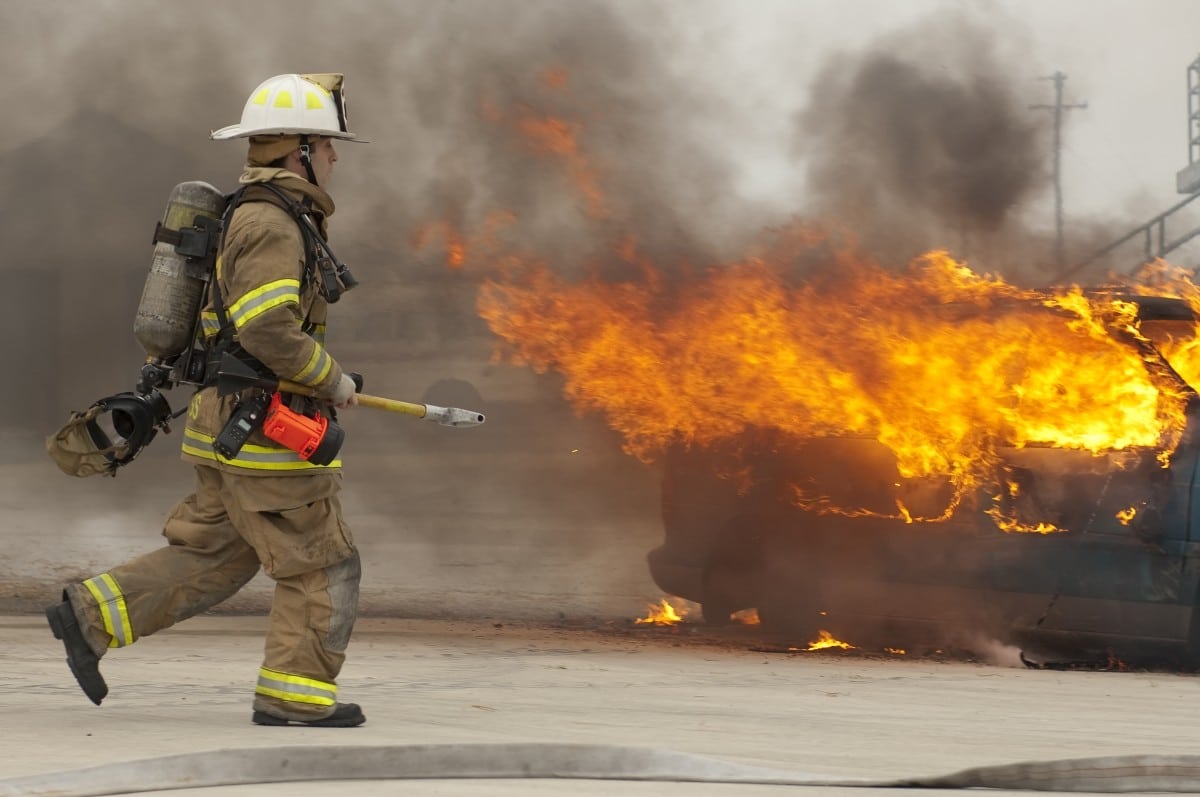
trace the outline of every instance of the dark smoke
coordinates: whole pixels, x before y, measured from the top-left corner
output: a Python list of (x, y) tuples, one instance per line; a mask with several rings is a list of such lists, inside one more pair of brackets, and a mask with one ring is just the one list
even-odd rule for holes
[[(240, 170), (244, 144), (208, 141), (208, 131), (236, 121), (246, 96), (260, 79), (286, 71), (345, 71), (352, 126), (373, 143), (341, 145), (331, 242), (365, 286), (332, 309), (329, 340), (334, 356), (367, 376), (368, 393), (467, 406), (488, 412), (489, 424), (471, 431), (441, 429), (410, 419), (358, 411), (347, 417), (347, 513), (363, 541), (398, 530), (406, 541), (439, 541), (437, 562), (482, 529), (512, 544), (532, 539), (570, 544), (573, 562), (622, 538), (655, 533), (656, 477), (619, 451), (619, 441), (596, 419), (574, 418), (555, 378), (490, 363), (494, 341), (474, 311), (475, 288), (488, 262), (451, 272), (436, 242), (414, 250), (415, 231), (438, 220), (470, 230), (496, 209), (515, 215), (510, 243), (535, 250), (563, 272), (619, 270), (610, 252), (635, 218), (639, 251), (665, 262), (706, 261), (739, 220), (725, 158), (692, 136), (696, 118), (720, 110), (675, 66), (665, 9), (647, 6), (630, 15), (602, 2), (230, 2), (175, 6), (139, 0), (108, 0), (80, 14), (76, 3), (52, 0), (9, 8), (0, 37), (0, 68), (28, 82), (5, 82), (6, 107), (17, 108), (0, 163), (5, 190), (0, 225), (5, 271), (20, 287), (21, 298), (5, 317), (7, 366), (36, 388), (8, 391), (0, 399), (4, 427), (23, 444), (6, 452), (36, 478), (63, 479), (37, 450), (42, 437), (96, 398), (133, 387), (142, 355), (132, 336), (133, 315), (151, 255), (150, 235), (174, 184), (198, 178), (230, 191)], [(594, 220), (557, 159), (533, 151), (510, 126), (524, 112), (570, 122), (603, 190), (605, 214)], [(93, 513), (142, 504), (149, 484), (188, 486), (190, 469), (177, 463), (177, 434), (160, 439), (104, 490), (93, 491)], [(646, 580), (639, 559), (653, 538), (630, 545), (630, 578)], [(590, 572), (567, 577), (569, 591), (597, 575)], [(54, 517), (46, 524), (68, 534), (73, 525)], [(154, 493), (164, 511), (175, 491)], [(188, 395), (177, 390), (171, 405), (181, 408)], [(547, 81), (547, 69), (560, 71), (566, 80)], [(499, 109), (503, 121), (490, 120), (484, 108)], [(61, 483), (66, 502), (78, 484)]]
[[(57, 344), (35, 358), (44, 385), (66, 364), (85, 369), (40, 421), (49, 421), (97, 392), (119, 390), (139, 354), (130, 334), (131, 316), (149, 256), (148, 235), (172, 185), (184, 179), (204, 179), (229, 191), (241, 166), (242, 143), (209, 142), (208, 131), (235, 121), (253, 84), (277, 72), (338, 70), (347, 73), (352, 125), (373, 141), (370, 145), (343, 145), (334, 195), (340, 206), (332, 229), (337, 250), (375, 291), (348, 299), (349, 317), (339, 322), (345, 338), (437, 346), (447, 340), (487, 336), (473, 310), (474, 285), (446, 270), (436, 238), (419, 252), (412, 249), (415, 230), (439, 220), (470, 230), (493, 210), (515, 213), (514, 243), (533, 249), (562, 270), (603, 267), (614, 242), (635, 219), (640, 251), (663, 261), (707, 261), (722, 231), (736, 226), (728, 164), (693, 140), (690, 129), (713, 104), (670, 63), (670, 42), (651, 32), (669, 30), (663, 10), (647, 7), (630, 20), (605, 3), (464, 2), (460, 3), (206, 3), (203, 11), (130, 0), (105, 4), (104, 13), (79, 16), (66, 1), (10, 9), (0, 44), (0, 65), (9, 74), (30, 74), (29, 83), (6, 86), (22, 144), (0, 155), (7, 192), (1, 228), (12, 262), (37, 271), (47, 290), (81, 294), (78, 307), (58, 318)], [(604, 194), (605, 219), (589, 219), (559, 160), (535, 153), (507, 124), (524, 110), (578, 124), (578, 138)], [(543, 76), (552, 68), (567, 76), (559, 88), (548, 85)], [(487, 120), (484, 104), (505, 113), (505, 123)], [(41, 319), (63, 304), (58, 298), (36, 311)]]
[(866, 54), (842, 54), (830, 60), (811, 85), (810, 102), (798, 119), (797, 146), (806, 158), (811, 205), (824, 217), (851, 228), (867, 250), (886, 263), (903, 263), (916, 254), (934, 247), (948, 247), (960, 256), (971, 256), (985, 270), (1017, 270), (1016, 276), (1034, 277), (1047, 268), (1048, 249), (1031, 252), (1023, 205), (1049, 188), (1049, 148), (1045, 119), (1028, 108), (1035, 84), (1023, 53), (1004, 51), (998, 42), (1019, 40), (1009, 26), (983, 28), (965, 16), (950, 16), (883, 38)]

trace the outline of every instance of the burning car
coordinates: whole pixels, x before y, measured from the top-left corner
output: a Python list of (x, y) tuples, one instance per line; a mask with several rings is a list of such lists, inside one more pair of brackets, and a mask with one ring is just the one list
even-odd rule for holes
[[(1138, 295), (1083, 297), (1089, 308), (1121, 306), (1121, 317), (1090, 316), (1087, 330), (1059, 302), (974, 303), (966, 310), (943, 304), (918, 311), (931, 326), (982, 323), (975, 331), (1027, 324), (1034, 346), (1025, 362), (995, 383), (1016, 387), (997, 407), (1016, 411), (1003, 423), (971, 425), (984, 416), (957, 410), (969, 402), (959, 378), (934, 387), (927, 402), (937, 402), (936, 390), (949, 391), (954, 412), (918, 407), (893, 430), (876, 421), (873, 434), (795, 434), (778, 425), (748, 425), (742, 433), (695, 444), (674, 443), (663, 458), (662, 511), (665, 541), (647, 555), (653, 579), (665, 592), (702, 604), (705, 621), (724, 624), (735, 611), (755, 607), (764, 626), (813, 640), (824, 631), (863, 647), (939, 647), (988, 639), (1021, 647), (1032, 661), (1094, 660), (1200, 662), (1200, 502), (1196, 478), (1200, 449), (1196, 394), (1174, 364), (1186, 366), (1196, 333), (1193, 307), (1183, 299)], [(1147, 403), (1139, 415), (1132, 393), (1103, 394), (1115, 412), (1104, 421), (1097, 405), (1084, 412), (1070, 386), (1093, 357), (1113, 357), (1110, 365), (1088, 374), (1079, 386), (1085, 394), (1102, 380), (1137, 388)], [(913, 418), (954, 428), (954, 439), (971, 456), (930, 465), (928, 446), (914, 448)], [(1065, 340), (1078, 350), (1054, 368), (1058, 387), (1038, 396), (1029, 387)], [(976, 338), (979, 349), (1005, 345), (1002, 335)], [(1069, 405), (1071, 420), (1031, 401)], [(1148, 435), (1121, 437), (1149, 419)], [(1062, 335), (1046, 331), (1063, 323)]]
[(1196, 334), (1200, 289), (1186, 273), (1159, 262), (1107, 289), (1025, 288), (974, 270), (940, 249), (889, 269), (801, 224), (746, 260), (670, 277), (636, 258), (641, 279), (567, 281), (539, 262), (483, 285), (477, 306), (494, 333), (510, 344), (515, 361), (563, 376), (563, 391), (578, 412), (601, 412), (629, 454), (661, 467), (664, 542), (647, 554), (651, 576), (664, 592), (701, 604), (706, 620), (725, 623), (732, 612), (754, 607), (765, 627), (783, 629), (811, 642), (823, 630), (860, 647), (942, 647), (958, 641), (1000, 640), (1047, 659), (1108, 658), (1200, 661), (1200, 517), (1192, 501), (1200, 444), (1196, 390), (1200, 380), (1200, 345)]

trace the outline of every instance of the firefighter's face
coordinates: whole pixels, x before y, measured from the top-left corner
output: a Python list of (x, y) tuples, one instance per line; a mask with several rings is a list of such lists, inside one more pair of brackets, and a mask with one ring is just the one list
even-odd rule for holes
[[(327, 189), (332, 176), (334, 165), (338, 158), (334, 145), (334, 138), (323, 137), (310, 145), (310, 157), (312, 169), (318, 185)], [(302, 176), (307, 178), (307, 172), (300, 158), (300, 151), (296, 150), (288, 156), (286, 163), (288, 169)]]
[(321, 138), (318, 143), (311, 148), (311, 155), (313, 170), (317, 178), (318, 185), (326, 189), (333, 174), (334, 164), (338, 160), (334, 145), (334, 138)]

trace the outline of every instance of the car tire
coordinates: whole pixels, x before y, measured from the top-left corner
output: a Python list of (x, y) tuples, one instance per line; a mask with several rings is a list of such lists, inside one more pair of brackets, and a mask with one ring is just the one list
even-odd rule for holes
[(769, 585), (757, 609), (761, 626), (765, 631), (782, 634), (808, 642), (817, 638), (822, 625), (816, 590), (808, 586), (798, 589), (793, 584), (789, 589), (779, 585)]
[(723, 523), (704, 566), (701, 578), (702, 592), (702, 614), (707, 624), (717, 626), (729, 625), (733, 612), (756, 607), (759, 600), (762, 578), (766, 567), (763, 540), (770, 521), (756, 514), (738, 514)]
[(727, 603), (722, 603), (716, 600), (706, 600), (701, 606), (701, 614), (706, 625), (716, 627), (724, 627), (730, 625), (732, 621), (732, 614), (737, 610), (733, 608)]

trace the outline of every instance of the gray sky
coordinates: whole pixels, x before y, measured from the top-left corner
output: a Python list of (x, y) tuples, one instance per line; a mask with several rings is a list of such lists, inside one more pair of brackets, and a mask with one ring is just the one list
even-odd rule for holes
[[(949, 13), (960, 13), (994, 30), (1010, 55), (1011, 85), (1032, 104), (1053, 103), (1053, 83), (1039, 79), (1060, 70), (1068, 75), (1063, 101), (1088, 104), (1086, 109), (1067, 111), (1063, 136), (1064, 199), (1068, 214), (1132, 212), (1140, 216), (1176, 202), (1174, 174), (1188, 163), (1186, 69), (1200, 54), (1200, 4), (1191, 0), (1008, 0), (989, 2), (947, 2), (943, 0), (807, 0), (796, 2), (759, 0), (752, 3), (705, 2), (703, 13), (694, 13), (690, 47), (706, 80), (714, 82), (729, 101), (729, 119), (745, 120), (746, 140), (732, 139), (746, 168), (745, 190), (772, 196), (787, 193), (801, 176), (787, 165), (786, 148), (790, 112), (804, 101), (805, 88), (828, 53), (870, 50), (881, 35), (925, 26)], [(935, 64), (941, 61), (936, 50), (918, 56)], [(914, 53), (921, 47), (919, 37), (912, 38)]]

